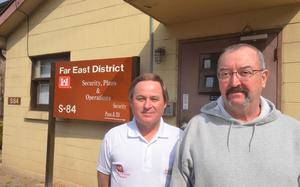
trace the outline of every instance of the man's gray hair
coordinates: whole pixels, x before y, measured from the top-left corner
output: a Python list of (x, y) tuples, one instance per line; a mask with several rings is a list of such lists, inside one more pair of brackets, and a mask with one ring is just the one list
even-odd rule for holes
[(256, 51), (259, 62), (259, 65), (261, 69), (265, 69), (266, 68), (265, 59), (264, 61), (264, 56), (260, 50), (253, 46), (249, 44), (244, 43), (240, 43), (238, 44), (234, 44), (229, 46), (225, 48), (223, 52), (220, 56), (218, 62), (218, 66), (223, 59), (224, 55), (224, 54), (228, 53), (233, 52), (241, 48), (247, 47), (253, 49), (255, 51)]

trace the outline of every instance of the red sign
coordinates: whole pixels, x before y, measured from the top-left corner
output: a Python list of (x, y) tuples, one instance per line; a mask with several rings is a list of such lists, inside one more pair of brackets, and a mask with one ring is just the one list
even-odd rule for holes
[(138, 68), (139, 66), (137, 57), (130, 57), (128, 58), (104, 59), (100, 60), (78, 61), (56, 63), (55, 68), (55, 78), (54, 95), (53, 116), (60, 118), (79, 119), (86, 120), (99, 121), (118, 122), (122, 123), (130, 120), (131, 115), (128, 97), (128, 93), (129, 87), (133, 79), (138, 72)]

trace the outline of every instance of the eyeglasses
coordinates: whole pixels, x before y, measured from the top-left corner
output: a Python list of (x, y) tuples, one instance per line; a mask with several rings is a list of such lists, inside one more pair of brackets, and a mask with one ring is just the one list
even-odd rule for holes
[(223, 69), (219, 71), (217, 75), (219, 80), (228, 80), (230, 78), (236, 73), (237, 77), (239, 80), (244, 81), (248, 80), (257, 72), (264, 71), (264, 69), (254, 70), (251, 68), (241, 68), (236, 71), (232, 71), (227, 69)]

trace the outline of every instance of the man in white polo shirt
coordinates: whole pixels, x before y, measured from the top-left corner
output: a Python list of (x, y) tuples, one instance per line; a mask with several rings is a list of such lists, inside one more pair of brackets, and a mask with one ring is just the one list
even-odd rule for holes
[(175, 145), (181, 134), (181, 130), (164, 122), (162, 117), (168, 98), (168, 94), (165, 85), (159, 76), (151, 73), (146, 73), (136, 78), (132, 83), (129, 90), (129, 99), (134, 117), (131, 122), (112, 128), (105, 136), (101, 146), (101, 150), (97, 167), (98, 183), (99, 187), (148, 187), (167, 187), (169, 184), (174, 157), (175, 149)]

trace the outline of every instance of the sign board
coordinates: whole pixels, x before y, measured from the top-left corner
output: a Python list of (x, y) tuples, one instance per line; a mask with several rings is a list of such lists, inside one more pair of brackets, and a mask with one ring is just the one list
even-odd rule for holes
[(128, 97), (129, 86), (134, 78), (139, 72), (139, 57), (129, 57), (127, 58), (104, 59), (98, 60), (64, 62), (56, 62), (55, 69), (54, 99), (53, 110), (53, 116), (59, 118), (79, 119), (84, 120), (113, 122), (122, 123), (130, 120), (131, 116), (131, 112)]

